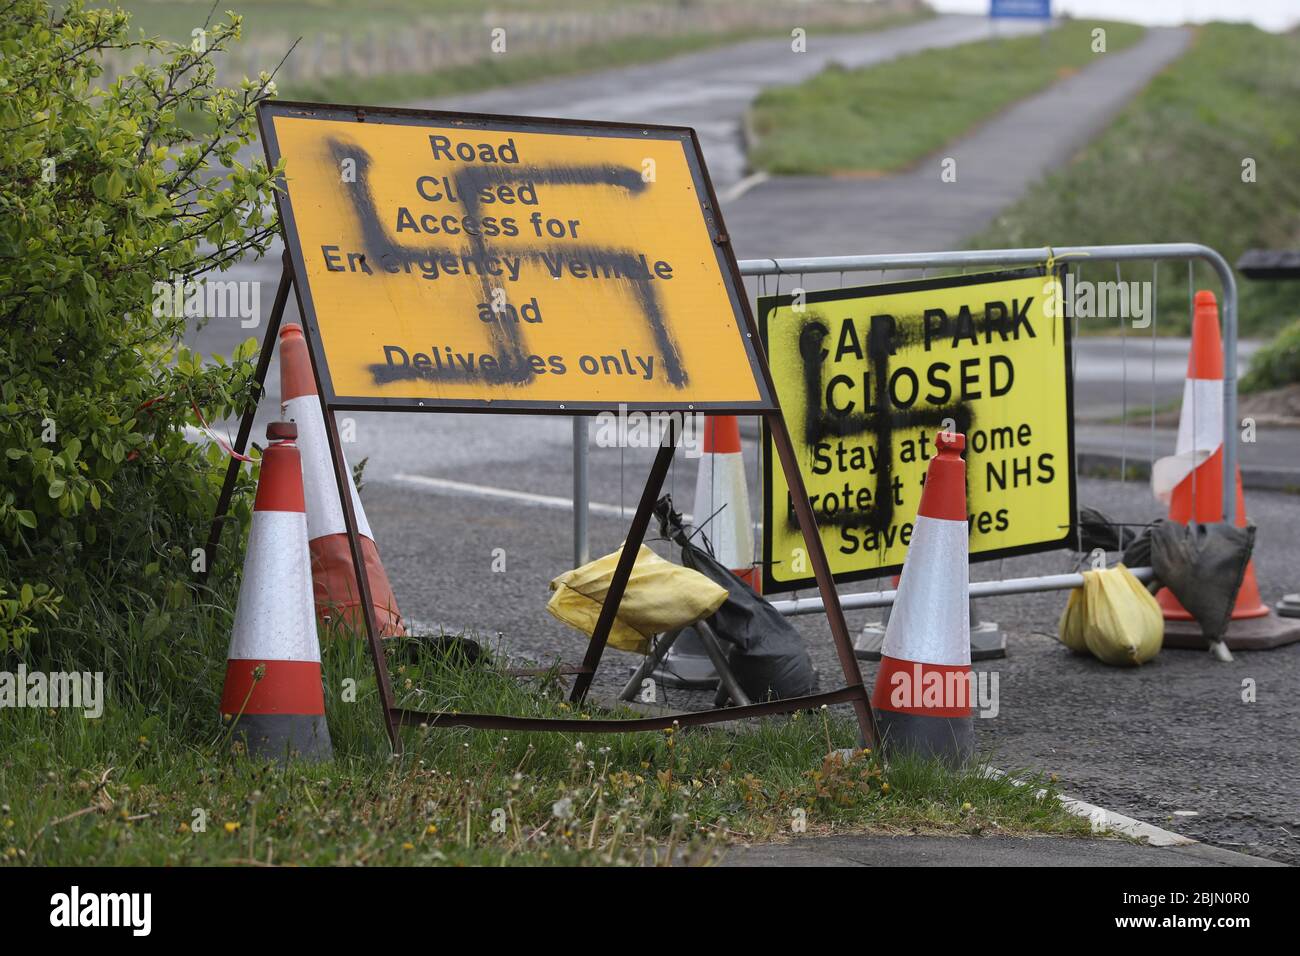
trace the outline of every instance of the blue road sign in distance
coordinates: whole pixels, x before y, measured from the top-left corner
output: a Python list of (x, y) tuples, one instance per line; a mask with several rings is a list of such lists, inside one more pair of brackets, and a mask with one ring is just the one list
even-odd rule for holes
[(1051, 19), (1051, 0), (991, 0), (989, 13), (990, 17), (1002, 17)]

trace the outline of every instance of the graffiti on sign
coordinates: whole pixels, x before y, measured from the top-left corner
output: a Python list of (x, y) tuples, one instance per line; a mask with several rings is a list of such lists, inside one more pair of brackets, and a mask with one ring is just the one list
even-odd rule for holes
[[(760, 323), (772, 375), (835, 579), (843, 583), (897, 572), (905, 557), (935, 434), (948, 429), (966, 434), (971, 560), (1048, 550), (1068, 541), (1075, 511), (1069, 329), (1059, 275), (1043, 268), (987, 275), (966, 276), (759, 298)], [(811, 584), (812, 577), (784, 475), (770, 467), (773, 452), (769, 434), (764, 459), (764, 588), (779, 592)]]
[(328, 394), (337, 402), (357, 406), (601, 409), (621, 403), (652, 408), (769, 407), (755, 347), (745, 329), (734, 266), (715, 221), (712, 196), (691, 130), (678, 128), (278, 104), (263, 106), (261, 120), (269, 161), (285, 161), (285, 188), (280, 201), (304, 309)]

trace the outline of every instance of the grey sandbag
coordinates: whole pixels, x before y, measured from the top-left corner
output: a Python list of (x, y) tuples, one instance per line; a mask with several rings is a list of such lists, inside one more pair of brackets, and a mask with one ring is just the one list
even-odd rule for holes
[(1203, 634), (1211, 642), (1220, 641), (1226, 632), (1253, 548), (1256, 530), (1254, 524), (1243, 527), (1221, 522), (1206, 524), (1192, 523), (1186, 526), (1164, 519), (1155, 521), (1147, 533), (1150, 563), (1158, 580), (1169, 589), (1200, 626)]
[(727, 568), (718, 563), (709, 550), (707, 539), (703, 539), (703, 547), (697, 545), (683, 523), (681, 514), (673, 510), (670, 496), (665, 495), (656, 505), (655, 512), (660, 522), (661, 534), (677, 543), (682, 548), (682, 564), (704, 575), (726, 589), (729, 597), (707, 621), (720, 639), (728, 643), (727, 654), (728, 663), (745, 694), (755, 702), (801, 696), (815, 691), (816, 673), (799, 633), (774, 607)]

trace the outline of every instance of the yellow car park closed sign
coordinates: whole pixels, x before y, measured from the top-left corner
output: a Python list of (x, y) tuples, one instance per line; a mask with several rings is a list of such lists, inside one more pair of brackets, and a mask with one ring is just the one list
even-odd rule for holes
[[(976, 560), (1055, 549), (1070, 539), (1075, 510), (1069, 320), (1063, 308), (1060, 273), (1041, 268), (759, 298), (760, 323), (772, 375), (835, 580), (848, 583), (899, 571), (906, 555), (935, 435), (948, 428), (966, 434), (967, 488), (971, 559)], [(764, 586), (769, 591), (791, 590), (814, 583), (783, 474), (771, 466), (774, 451), (768, 434), (764, 459)]]
[(691, 129), (276, 102), (258, 111), (269, 162), (285, 161), (280, 207), (303, 316), (325, 394), (336, 406), (575, 411), (627, 406), (658, 409), (767, 408), (771, 403), (739, 300), (740, 279), (714, 212), (717, 206)]

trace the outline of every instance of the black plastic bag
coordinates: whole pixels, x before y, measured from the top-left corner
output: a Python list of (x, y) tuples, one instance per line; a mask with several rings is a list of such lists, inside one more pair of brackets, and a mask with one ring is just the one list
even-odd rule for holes
[(656, 505), (655, 512), (660, 522), (661, 534), (681, 547), (683, 565), (704, 575), (728, 590), (728, 599), (707, 621), (720, 639), (731, 646), (727, 649), (728, 662), (742, 690), (753, 701), (790, 698), (813, 693), (816, 683), (816, 672), (800, 635), (768, 602), (734, 574), (715, 560), (702, 533), (691, 534), (683, 524), (681, 515), (673, 510), (670, 496), (663, 496)]
[(1123, 551), (1135, 540), (1135, 532), (1129, 527), (1113, 523), (1106, 515), (1092, 508), (1081, 506), (1078, 510), (1079, 550), (1084, 553), (1089, 553), (1098, 548), (1106, 552)]

